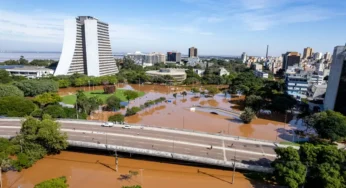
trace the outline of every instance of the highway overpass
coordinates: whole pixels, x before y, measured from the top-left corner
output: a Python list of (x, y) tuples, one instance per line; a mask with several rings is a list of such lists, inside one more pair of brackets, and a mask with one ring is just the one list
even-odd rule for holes
[[(131, 125), (131, 129), (124, 129), (122, 125), (118, 124), (113, 127), (101, 127), (101, 122), (92, 121), (70, 120), (58, 120), (61, 124), (61, 132), (67, 132), (69, 143), (73, 146), (113, 150), (124, 152), (168, 158), (225, 167), (232, 167), (235, 158), (237, 168), (267, 172), (271, 171), (270, 164), (276, 157), (274, 149), (280, 145), (269, 141), (249, 139), (240, 137), (218, 134), (211, 134), (193, 131), (135, 125)], [(19, 118), (9, 119), (0, 118), (0, 136), (5, 137), (12, 137), (19, 133), (21, 123)]]

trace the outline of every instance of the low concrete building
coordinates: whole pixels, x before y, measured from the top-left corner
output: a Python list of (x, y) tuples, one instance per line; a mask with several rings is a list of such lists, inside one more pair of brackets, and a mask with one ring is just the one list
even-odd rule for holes
[(287, 89), (286, 92), (289, 96), (290, 95), (299, 100), (303, 98), (307, 98), (307, 92), (308, 84), (307, 77), (302, 76), (298, 75), (288, 75), (290, 76), (286, 76), (286, 85)]
[(308, 87), (307, 96), (309, 101), (310, 100), (322, 100), (324, 99), (327, 87), (327, 85), (312, 85)]
[(219, 70), (219, 76), (227, 75), (227, 77), (230, 73), (224, 68), (222, 66)]
[[(174, 81), (181, 82), (185, 80), (187, 76), (185, 70), (186, 69), (159, 69), (161, 70), (156, 70), (146, 71), (146, 74), (149, 76), (168, 76), (166, 75), (173, 77)], [(171, 81), (173, 81), (172, 79)]]
[(200, 69), (193, 69), (194, 72), (200, 76), (204, 76), (203, 75), (205, 71), (206, 70)]
[(268, 78), (269, 76), (269, 74), (264, 72), (255, 70), (254, 73), (256, 77), (264, 78)]
[(54, 70), (43, 67), (29, 66), (23, 66), (19, 67), (15, 67), (7, 69), (4, 69), (8, 72), (13, 76), (23, 76), (27, 78), (32, 79), (44, 77), (49, 75), (53, 75), (54, 74)]

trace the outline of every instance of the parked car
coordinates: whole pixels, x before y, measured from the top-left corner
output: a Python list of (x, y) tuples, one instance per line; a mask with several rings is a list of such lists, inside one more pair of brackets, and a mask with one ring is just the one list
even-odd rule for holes
[(114, 125), (114, 123), (110, 122), (106, 122), (101, 125), (103, 127), (113, 127)]
[(131, 126), (130, 125), (126, 125), (121, 128), (125, 129), (131, 129)]

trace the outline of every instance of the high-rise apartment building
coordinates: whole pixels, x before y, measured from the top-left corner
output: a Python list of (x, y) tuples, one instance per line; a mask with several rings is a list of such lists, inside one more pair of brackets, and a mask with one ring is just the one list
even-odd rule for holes
[(331, 58), (331, 54), (328, 52), (327, 51), (324, 55), (324, 59), (326, 60), (330, 60)]
[(136, 53), (128, 53), (125, 57), (130, 59), (134, 61), (135, 63), (135, 64), (143, 66), (143, 67), (147, 66), (151, 66), (157, 63), (165, 63), (166, 59), (165, 55), (164, 54), (155, 52), (147, 54), (144, 54), (138, 51), (134, 52)]
[(313, 53), (313, 49), (309, 47), (305, 48), (304, 47), (303, 59), (308, 59), (306, 58), (312, 57)]
[(283, 56), (283, 60), (282, 69), (286, 70), (288, 67), (289, 66), (293, 66), (298, 65), (299, 67), (300, 59), (300, 54), (297, 52), (286, 52), (288, 53), (281, 55)]
[(315, 60), (319, 60), (322, 59), (322, 55), (323, 56), (321, 52), (317, 52), (315, 53), (314, 54), (314, 58)]
[(324, 101), (324, 109), (327, 110), (332, 110), (340, 112), (345, 115), (346, 115), (346, 97), (345, 99), (346, 93), (346, 64), (345, 66), (346, 60), (346, 46), (336, 46), (334, 49), (332, 60), (331, 68), (328, 80), (328, 84), (326, 93)]
[(247, 55), (244, 51), (241, 56), (242, 62), (245, 63), (247, 59)]
[(190, 49), (189, 47), (188, 57), (198, 57), (198, 52), (197, 48), (193, 47), (191, 47)]
[(179, 52), (167, 52), (167, 61), (179, 63), (181, 62), (181, 53)]
[(64, 40), (63, 47), (59, 62), (54, 75), (69, 75), (76, 73), (85, 74), (89, 76), (100, 76), (114, 74), (118, 72), (114, 57), (113, 58), (111, 47), (109, 33), (108, 24), (89, 16), (80, 16), (75, 19), (64, 20)]

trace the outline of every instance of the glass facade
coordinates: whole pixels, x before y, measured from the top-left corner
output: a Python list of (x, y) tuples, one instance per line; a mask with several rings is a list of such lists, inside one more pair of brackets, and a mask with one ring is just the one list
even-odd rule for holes
[(336, 98), (334, 110), (339, 112), (345, 115), (346, 115), (346, 67), (345, 65), (346, 61), (344, 61), (342, 67), (342, 69), (339, 82), (338, 90)]

